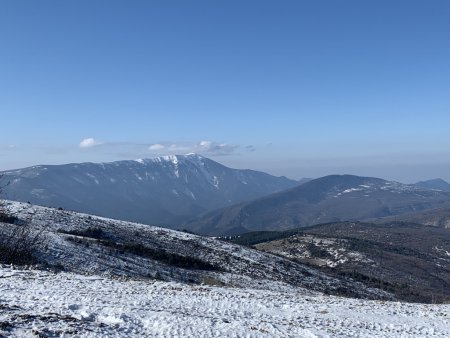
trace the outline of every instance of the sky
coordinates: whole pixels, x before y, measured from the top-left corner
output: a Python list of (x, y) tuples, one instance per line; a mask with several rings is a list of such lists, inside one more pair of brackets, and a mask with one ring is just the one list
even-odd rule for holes
[(291, 0), (164, 1), (114, 0), (1, 0), (0, 8), (0, 170), (36, 165), (92, 161), (100, 162), (196, 152), (232, 167), (260, 170), (297, 179), (343, 173), (380, 177), (408, 183), (438, 176), (450, 182), (450, 0)]

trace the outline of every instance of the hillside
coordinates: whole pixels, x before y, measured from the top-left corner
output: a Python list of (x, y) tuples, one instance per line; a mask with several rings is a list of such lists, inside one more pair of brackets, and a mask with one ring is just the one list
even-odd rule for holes
[(313, 180), (296, 187), (251, 201), (239, 204), (209, 213), (186, 224), (185, 228), (200, 234), (216, 236), (221, 235), (233, 235), (252, 231), (273, 230), (278, 231), (324, 223), (351, 220), (362, 220), (404, 214), (436, 208), (450, 203), (450, 192), (437, 191), (375, 178), (346, 175), (332, 175)]
[(246, 244), (263, 251), (273, 253), (310, 266), (316, 267), (336, 276), (348, 276), (369, 286), (382, 288), (395, 294), (398, 298), (409, 301), (430, 302), (450, 302), (450, 229), (431, 227), (417, 224), (393, 222), (378, 224), (355, 222), (340, 222), (320, 225), (283, 232), (262, 232), (250, 233), (227, 239), (233, 242)]
[(445, 207), (439, 208), (417, 212), (400, 215), (384, 217), (384, 218), (372, 220), (377, 223), (382, 223), (390, 221), (399, 222), (406, 222), (422, 224), (435, 227), (450, 228), (450, 205), (447, 204)]
[(88, 274), (118, 276), (181, 282), (193, 284), (207, 283), (208, 284), (269, 289), (289, 288), (293, 287), (342, 295), (380, 299), (392, 299), (390, 294), (377, 289), (367, 288), (361, 283), (356, 283), (349, 279), (332, 277), (315, 269), (264, 252), (217, 240), (162, 228), (96, 217), (89, 215), (41, 207), (15, 202), (6, 202), (6, 208), (9, 214), (17, 218), (18, 225), (0, 223), (0, 229), (2, 237), (9, 237), (12, 231), (23, 228), (27, 223), (32, 234), (41, 234), (33, 254), (41, 263), (54, 269)]

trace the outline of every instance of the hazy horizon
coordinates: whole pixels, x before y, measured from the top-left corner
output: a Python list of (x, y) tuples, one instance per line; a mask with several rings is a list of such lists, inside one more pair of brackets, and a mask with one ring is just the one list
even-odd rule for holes
[[(431, 179), (441, 178), (449, 183), (450, 179), (446, 179), (448, 164), (442, 163), (441, 170), (442, 175), (434, 176), (425, 176), (422, 174), (428, 170), (419, 170), (422, 168), (417, 168), (417, 173), (410, 170), (415, 168), (410, 165), (401, 166), (393, 164), (391, 168), (387, 167), (380, 168), (372, 165), (365, 166), (350, 166), (342, 161), (336, 161), (335, 166), (323, 167), (318, 164), (314, 165), (321, 160), (315, 159), (313, 165), (290, 164), (281, 162), (277, 165), (271, 164), (269, 167), (265, 168), (266, 163), (256, 163), (256, 161), (251, 161), (250, 165), (246, 165), (247, 161), (244, 159), (235, 157), (225, 156), (205, 156), (219, 163), (232, 168), (239, 169), (247, 169), (265, 172), (275, 176), (284, 176), (291, 179), (298, 180), (305, 178), (311, 178), (313, 179), (329, 175), (342, 175), (347, 174), (361, 176), (373, 177), (396, 181), (403, 183), (411, 184)], [(70, 162), (52, 163), (36, 163), (28, 166), (20, 167), (13, 167), (0, 170), (5, 171), (19, 169), (41, 165), (60, 165), (78, 163), (69, 161)], [(85, 162), (98, 163), (115, 162), (113, 161), (82, 161)], [(116, 161), (136, 160), (139, 158), (125, 158)], [(405, 176), (404, 170), (409, 170), (408, 175)], [(187, 155), (185, 154), (167, 154), (170, 155)], [(433, 172), (438, 172), (433, 165)], [(146, 158), (153, 158), (158, 156), (152, 156)], [(410, 179), (404, 179), (401, 177), (407, 177)], [(254, 166), (259, 164), (259, 168)], [(167, 155), (158, 155), (162, 157)], [(304, 176), (300, 173), (306, 173)]]
[(44, 1), (3, 1), (0, 5), (0, 31), (2, 41), (0, 60), (0, 170), (13, 169), (35, 165), (86, 162), (105, 162), (195, 152), (234, 168), (248, 168), (296, 179), (344, 173), (376, 177), (408, 183), (435, 178), (450, 179), (450, 2), (442, 0), (428, 2), (416, 0), (380, 1), (229, 1), (220, 3), (207, 1)]

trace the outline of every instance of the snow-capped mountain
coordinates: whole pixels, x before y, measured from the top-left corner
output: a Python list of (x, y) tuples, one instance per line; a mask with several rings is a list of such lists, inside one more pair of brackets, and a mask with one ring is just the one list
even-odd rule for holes
[(79, 211), (114, 218), (151, 224), (156, 224), (176, 227), (180, 222), (198, 215), (203, 212), (231, 205), (240, 202), (256, 198), (296, 186), (298, 183), (283, 177), (275, 177), (259, 171), (232, 169), (197, 154), (174, 155), (155, 158), (113, 162), (109, 163), (88, 163), (57, 165), (44, 165), (3, 172), (2, 183), (4, 187), (2, 197), (13, 200)]
[(186, 228), (198, 233), (210, 235), (229, 235), (262, 230), (283, 230), (323, 223), (350, 220), (362, 220), (410, 213), (450, 205), (450, 192), (438, 191), (381, 179), (348, 175), (331, 175), (310, 181), (294, 188), (257, 199), (253, 201), (239, 204), (220, 210), (212, 212), (187, 224)]

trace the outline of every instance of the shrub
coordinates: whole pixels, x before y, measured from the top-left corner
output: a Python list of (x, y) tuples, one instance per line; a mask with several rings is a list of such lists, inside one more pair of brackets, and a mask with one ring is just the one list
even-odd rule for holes
[(14, 216), (9, 215), (5, 209), (3, 200), (2, 199), (2, 191), (5, 186), (1, 181), (2, 176), (0, 173), (0, 263), (22, 265), (38, 263), (35, 253), (40, 243), (41, 245), (43, 229), (39, 231), (32, 231), (30, 222), (23, 221)]
[(21, 224), (4, 224), (0, 226), (0, 263), (6, 264), (25, 265), (38, 263), (38, 260), (35, 256), (38, 247), (42, 242), (42, 231), (32, 231), (30, 223), (23, 223)]

